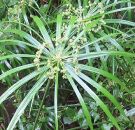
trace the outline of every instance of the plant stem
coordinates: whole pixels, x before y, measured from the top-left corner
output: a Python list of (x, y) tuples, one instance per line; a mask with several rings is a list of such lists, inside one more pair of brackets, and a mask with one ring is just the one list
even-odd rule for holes
[(43, 106), (43, 105), (46, 95), (47, 92), (50, 84), (50, 80), (48, 80), (47, 84), (44, 90), (44, 94), (39, 108), (38, 111), (38, 113), (37, 113), (35, 121), (34, 126), (32, 130), (35, 130), (37, 125), (40, 114), (41, 110)]
[(55, 78), (55, 85), (54, 98), (54, 106), (55, 120), (55, 130), (58, 130), (58, 71)]

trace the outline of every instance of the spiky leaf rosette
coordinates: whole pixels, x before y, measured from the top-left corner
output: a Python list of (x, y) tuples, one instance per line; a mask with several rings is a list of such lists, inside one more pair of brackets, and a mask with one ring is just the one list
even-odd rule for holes
[[(59, 129), (58, 120), (58, 105), (59, 87), (60, 77), (68, 81), (72, 87), (81, 105), (89, 127), (93, 130), (93, 124), (91, 118), (90, 113), (86, 104), (78, 88), (78, 87), (82, 87), (104, 112), (110, 120), (115, 127), (120, 130), (120, 128), (116, 119), (112, 114), (109, 109), (107, 105), (100, 99), (96, 92), (101, 92), (106, 98), (110, 100), (123, 116), (125, 116), (122, 107), (112, 94), (105, 88), (89, 75), (89, 73), (95, 73), (101, 75), (110, 79), (119, 84), (124, 91), (129, 91), (123, 83), (116, 77), (112, 74), (100, 68), (96, 68), (89, 64), (91, 60), (99, 58), (103, 61), (111, 56), (116, 56), (135, 57), (135, 55), (130, 53), (124, 52), (123, 50), (119, 51), (112, 51), (105, 49), (101, 50), (97, 43), (100, 41), (104, 42), (109, 41), (110, 36), (118, 36), (120, 33), (103, 34), (98, 38), (91, 40), (88, 35), (91, 31), (98, 32), (105, 23), (103, 20), (104, 16), (104, 10), (100, 7), (104, 6), (100, 3), (97, 7), (94, 2), (94, 4), (89, 3), (89, 7), (85, 7), (89, 11), (85, 13), (86, 17), (82, 16), (85, 10), (80, 5), (77, 11), (76, 11), (74, 16), (72, 15), (67, 21), (66, 16), (69, 13), (64, 13), (64, 15), (57, 15), (55, 36), (54, 33), (50, 35), (44, 25), (43, 21), (38, 16), (33, 16), (33, 20), (39, 29), (41, 36), (35, 31), (31, 28), (31, 31), (36, 34), (32, 35), (24, 31), (19, 30), (15, 29), (10, 30), (6, 30), (3, 32), (10, 32), (18, 35), (24, 39), (24, 41), (18, 40), (8, 40), (17, 44), (17, 42), (35, 50), (36, 50), (35, 54), (17, 54), (3, 55), (5, 56), (0, 57), (0, 61), (3, 61), (7, 59), (17, 58), (18, 59), (28, 58), (30, 63), (12, 69), (0, 75), (0, 80), (1, 80), (8, 76), (21, 71), (28, 70), (34, 67), (34, 70), (11, 86), (7, 91), (0, 96), (0, 104), (4, 101), (14, 92), (25, 84), (33, 79), (36, 79), (36, 83), (30, 90), (21, 103), (15, 113), (7, 129), (8, 130), (13, 130), (16, 124), (19, 120), (24, 111), (30, 102), (33, 98), (38, 92), (45, 83), (49, 80), (54, 82), (54, 105), (55, 125), (55, 129), (58, 130)], [(96, 47), (96, 51), (94, 52), (87, 51), (93, 43)], [(95, 13), (93, 11), (93, 16), (89, 15), (93, 8), (98, 7)], [(122, 48), (115, 42), (111, 38), (111, 42), (120, 49)], [(69, 7), (73, 11), (77, 10), (70, 6)], [(92, 85), (98, 91), (93, 91)]]

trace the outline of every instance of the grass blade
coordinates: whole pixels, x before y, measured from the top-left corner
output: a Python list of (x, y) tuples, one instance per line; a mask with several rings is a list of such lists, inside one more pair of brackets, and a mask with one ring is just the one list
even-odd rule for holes
[(129, 20), (116, 19), (105, 19), (106, 24), (107, 23), (109, 23), (116, 24), (114, 23), (121, 24), (122, 24), (135, 27), (135, 22), (127, 21)]
[(58, 42), (60, 38), (61, 40), (61, 32), (62, 20), (62, 15), (58, 15), (57, 17), (57, 21), (56, 32), (56, 42), (58, 39)]
[(93, 130), (93, 125), (91, 119), (90, 114), (86, 105), (79, 91), (72, 78), (68, 75), (67, 76), (67, 77), (72, 87), (75, 92), (76, 96), (77, 96), (79, 101), (81, 105), (85, 116), (88, 124), (91, 130)]
[(135, 54), (126, 52), (116, 51), (102, 51), (100, 52), (92, 52), (88, 54), (82, 54), (78, 55), (78, 60), (82, 60), (91, 58), (95, 58), (105, 56), (110, 56), (108, 55), (114, 56), (118, 56), (131, 57), (135, 57)]
[(55, 85), (54, 98), (54, 106), (55, 120), (55, 130), (58, 130), (58, 74), (57, 72), (55, 79)]
[(25, 54), (9, 54), (11, 55), (7, 55), (0, 57), (0, 61), (7, 60), (5, 59), (18, 58), (35, 58), (35, 55)]
[(21, 66), (20, 66), (12, 69), (8, 71), (7, 71), (0, 75), (0, 80), (1, 80), (7, 76), (20, 71), (22, 70), (31, 68), (35, 66), (34, 64), (29, 64)]
[(120, 130), (120, 128), (118, 124), (116, 119), (115, 118), (111, 113), (108, 108), (98, 96), (84, 83), (75, 73), (73, 69), (71, 69), (69, 65), (66, 65), (66, 68), (67, 70), (74, 79), (81, 85), (84, 89), (96, 102), (102, 109), (106, 114), (111, 121), (118, 130)]
[(125, 114), (120, 104), (115, 98), (112, 94), (111, 95), (109, 91), (108, 91), (103, 87), (93, 80), (84, 74), (80, 72), (78, 75), (85, 81), (87, 82), (97, 89), (97, 91), (99, 91), (103, 93), (116, 107), (120, 112), (121, 114), (125, 116)]
[(6, 100), (8, 96), (9, 96), (20, 87), (24, 84), (27, 83), (27, 82), (41, 73), (42, 73), (42, 70), (38, 71), (35, 71), (28, 75), (23, 78), (10, 87), (9, 89), (0, 96), (0, 104), (5, 100)]
[(20, 118), (20, 117), (24, 112), (25, 109), (28, 105), (31, 100), (35, 95), (44, 83), (45, 83), (46, 79), (43, 75), (36, 83), (27, 95), (26, 95), (24, 99), (19, 106), (10, 122), (8, 126), (7, 130), (13, 130), (16, 124)]
[(84, 70), (95, 73), (102, 75), (110, 79), (111, 79), (120, 85), (122, 89), (127, 91), (128, 92), (129, 92), (129, 88), (128, 90), (124, 83), (120, 81), (117, 77), (110, 73), (101, 69), (96, 68), (94, 67), (81, 64), (78, 65), (79, 69)]
[(50, 44), (51, 48), (55, 48), (53, 46), (53, 44), (49, 35), (43, 23), (39, 17), (37, 16), (33, 16), (33, 19), (34, 21), (37, 25), (45, 41), (45, 42)]

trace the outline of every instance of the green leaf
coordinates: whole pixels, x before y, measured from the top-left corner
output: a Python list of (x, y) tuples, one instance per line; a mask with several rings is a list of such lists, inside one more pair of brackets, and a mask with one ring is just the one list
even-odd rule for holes
[(19, 46), (26, 45), (34, 48), (38, 48), (37, 47), (33, 45), (23, 41), (10, 39), (5, 39), (7, 40), (0, 40), (0, 43), (4, 43), (5, 47), (7, 45), (15, 45)]
[(131, 0), (119, 0), (118, 2), (118, 0), (115, 2), (111, 2), (111, 0), (108, 0), (106, 4), (108, 4), (103, 8), (106, 9), (107, 9), (111, 7), (115, 7), (119, 5), (117, 4), (121, 4), (126, 3)]
[(133, 9), (135, 9), (135, 6), (131, 6), (131, 7), (120, 8), (115, 10), (108, 11), (105, 13), (106, 15), (118, 12), (125, 11)]
[(55, 79), (55, 85), (54, 98), (54, 106), (55, 120), (55, 130), (58, 130), (58, 84), (59, 86), (58, 79), (58, 74), (57, 72)]
[(4, 32), (11, 32), (16, 34), (24, 38), (28, 41), (34, 45), (38, 48), (41, 47), (41, 43), (39, 42), (29, 34), (23, 31), (15, 29), (6, 29), (8, 30), (4, 30)]
[(70, 20), (70, 22), (67, 29), (65, 33), (65, 39), (68, 39), (70, 35), (71, 31), (73, 28), (74, 24), (76, 20), (75, 16), (74, 18), (73, 16)]
[(121, 114), (125, 116), (125, 114), (120, 104), (115, 98), (111, 93), (110, 95), (110, 92), (106, 90), (106, 89), (96, 82), (84, 74), (80, 72), (79, 73), (78, 75), (82, 78), (82, 79), (90, 84), (98, 90), (96, 91), (99, 91), (103, 93), (116, 107), (121, 113)]
[(117, 77), (108, 72), (101, 69), (96, 68), (94, 67), (81, 64), (78, 65), (79, 69), (84, 70), (95, 73), (100, 74), (110, 79), (111, 79), (120, 85), (122, 89), (127, 91), (128, 92), (129, 92), (129, 88), (128, 90), (124, 83), (120, 81)]
[(91, 130), (95, 130), (93, 129), (93, 125), (91, 119), (90, 114), (86, 105), (79, 91), (72, 78), (67, 74), (67, 77), (70, 83), (73, 88), (74, 92), (75, 90), (76, 96), (77, 96), (79, 101), (81, 105), (85, 116), (88, 124)]
[[(124, 50), (120, 44), (115, 40), (117, 39), (115, 39), (110, 36), (110, 38), (109, 36), (106, 40), (108, 41), (113, 45), (120, 51), (124, 51)], [(103, 32), (99, 34), (103, 37), (103, 36), (107, 34)]]
[(0, 61), (7, 60), (5, 59), (18, 58), (22, 58), (20, 57), (25, 58), (35, 58), (35, 55), (25, 54), (11, 54), (9, 55), (8, 55), (0, 57)]
[(106, 24), (107, 23), (111, 23), (116, 24), (114, 23), (121, 24), (122, 24), (135, 27), (135, 22), (127, 21), (129, 20), (116, 19), (105, 19)]
[(111, 113), (108, 108), (98, 96), (84, 83), (75, 73), (73, 69), (70, 69), (72, 68), (68, 65), (65, 66), (67, 70), (74, 79), (81, 85), (84, 89), (96, 102), (103, 110), (114, 125), (118, 130), (120, 130), (120, 128), (117, 122), (117, 121)]
[(20, 66), (12, 69), (8, 71), (7, 71), (0, 75), (0, 80), (1, 80), (7, 76), (12, 74), (16, 72), (18, 72), (22, 70), (31, 68), (35, 66), (34, 64), (29, 64), (21, 66)]
[(83, 45), (80, 47), (81, 49), (87, 46), (91, 45), (100, 41), (108, 39), (109, 37), (116, 36), (121, 33), (110, 33), (112, 34), (105, 35), (95, 40), (90, 42), (90, 43)]
[(62, 15), (59, 14), (57, 17), (57, 21), (56, 30), (56, 42), (58, 39), (58, 42), (60, 38), (61, 40), (61, 32), (62, 20)]
[[(28, 69), (36, 66), (35, 64), (26, 64), (28, 65), (23, 65), (9, 70), (0, 75), (0, 80), (1, 80), (6, 77), (14, 73), (18, 72), (22, 70)], [(40, 63), (40, 65), (44, 65), (46, 63)]]
[(49, 43), (52, 48), (54, 48), (53, 45), (53, 44), (49, 35), (43, 23), (39, 17), (37, 16), (33, 16), (33, 19), (34, 21), (37, 25), (46, 43)]
[(85, 54), (78, 54), (78, 60), (82, 60), (91, 58), (95, 58), (105, 56), (110, 56), (108, 55), (114, 56), (118, 56), (131, 57), (135, 57), (135, 54), (126, 52), (116, 51), (103, 51), (99, 52), (92, 52), (88, 54), (89, 53)]
[(0, 104), (5, 100), (15, 91), (24, 84), (28, 82), (30, 80), (38, 75), (43, 72), (42, 68), (40, 71), (35, 71), (21, 79), (13, 85), (7, 90), (5, 90), (7, 91), (3, 93), (0, 97)]
[(24, 112), (24, 111), (28, 105), (31, 100), (42, 86), (45, 82), (46, 80), (46, 79), (43, 75), (36, 83), (32, 88), (30, 91), (25, 97), (19, 106), (10, 122), (7, 128), (7, 130), (13, 130), (16, 124), (20, 118), (20, 117)]

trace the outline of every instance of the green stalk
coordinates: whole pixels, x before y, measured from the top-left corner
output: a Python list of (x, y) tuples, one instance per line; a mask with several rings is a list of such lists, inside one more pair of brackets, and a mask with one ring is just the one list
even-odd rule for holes
[(54, 98), (54, 106), (55, 120), (55, 130), (58, 130), (58, 71), (55, 78), (55, 85)]
[(35, 130), (37, 125), (40, 114), (40, 113), (42, 109), (45, 98), (50, 84), (50, 80), (48, 80), (48, 82), (45, 88), (44, 89), (44, 93), (40, 106), (37, 114), (36, 117), (33, 129), (31, 130)]

